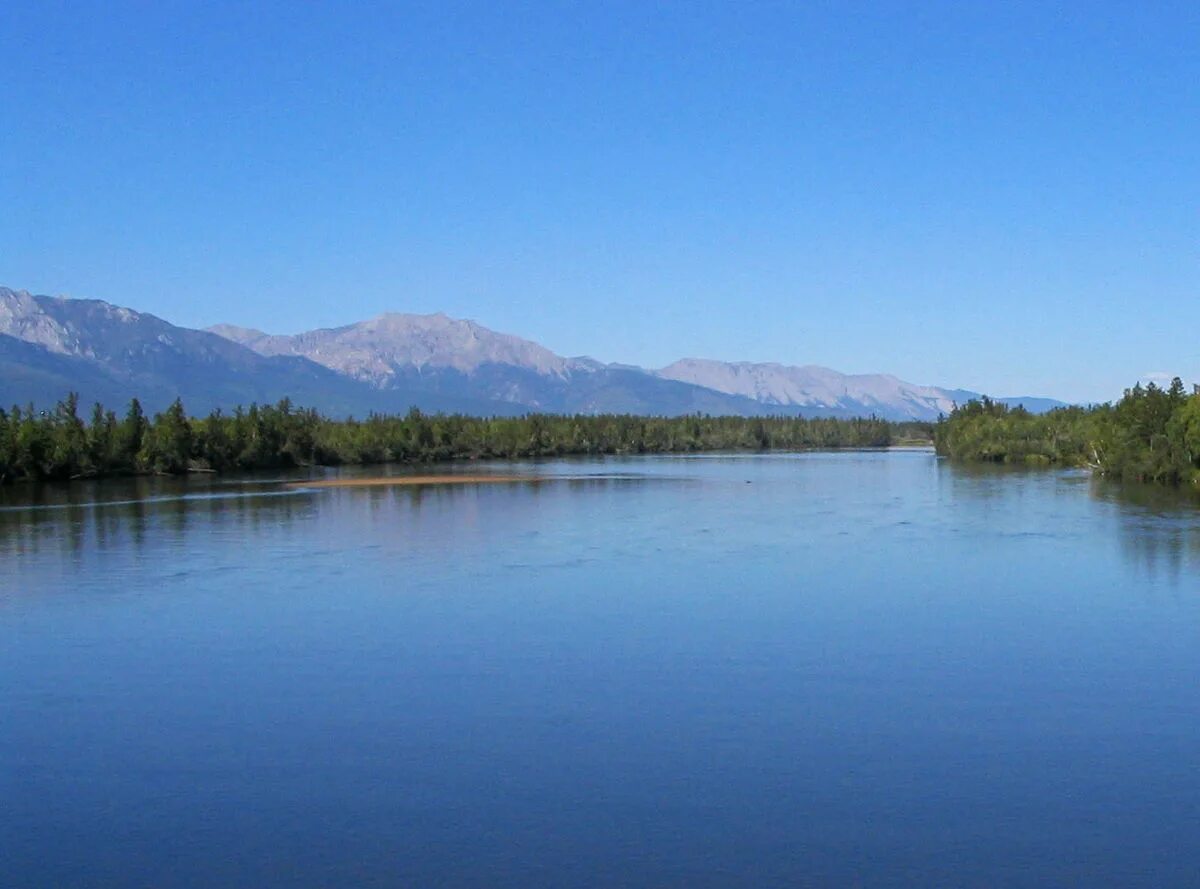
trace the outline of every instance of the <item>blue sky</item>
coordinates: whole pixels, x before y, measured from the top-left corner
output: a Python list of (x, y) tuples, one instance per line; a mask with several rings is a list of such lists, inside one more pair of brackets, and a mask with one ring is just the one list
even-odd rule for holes
[(1200, 374), (1200, 3), (446, 3), (424, 4), (8, 3), (0, 14), (0, 283), (37, 292), (109, 299), (194, 327), (227, 321), (282, 332), (346, 323), (385, 311), (446, 312), (535, 339), (562, 353), (657, 366), (683, 356), (825, 364), (848, 372), (889, 371), (913, 382), (1104, 400), (1146, 373)]

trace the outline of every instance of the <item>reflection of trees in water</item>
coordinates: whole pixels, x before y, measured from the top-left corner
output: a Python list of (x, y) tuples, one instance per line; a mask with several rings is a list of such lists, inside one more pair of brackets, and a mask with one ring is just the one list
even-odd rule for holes
[[(280, 493), (276, 487), (247, 490), (234, 496), (185, 501), (179, 505), (187, 511), (186, 521), (189, 525), (196, 519), (203, 519), (190, 533), (222, 528), (232, 524), (240, 537), (251, 538), (275, 531), (290, 524), (308, 512), (309, 496), (292, 492)], [(176, 526), (182, 540), (187, 537), (182, 523)]]
[(52, 546), (56, 543), (55, 530), (48, 526), (34, 522), (22, 521), (19, 513), (0, 513), (0, 558), (11, 561), (25, 555), (38, 555), (46, 544)]
[(229, 481), (206, 476), (190, 479), (143, 477), (8, 487), (3, 490), (0, 515), (0, 559), (98, 556), (130, 547), (135, 554), (151, 551), (157, 546), (186, 547), (195, 535), (217, 531), (252, 540), (319, 511), (332, 498), (343, 504), (366, 503), (370, 512), (379, 516), (397, 510), (420, 510), (435, 506), (452, 512), (480, 498), (503, 498), (507, 509), (533, 504), (550, 490), (593, 491), (644, 484), (654, 478), (630, 476), (593, 476), (555, 477), (493, 485), (427, 485), (328, 490), (318, 493), (282, 492), (277, 476)]
[(510, 497), (515, 494), (524, 497), (537, 497), (553, 487), (566, 486), (573, 490), (596, 490), (618, 486), (640, 485), (651, 479), (632, 476), (545, 476), (538, 478), (500, 483), (468, 484), (451, 484), (389, 485), (338, 488), (322, 491), (318, 497), (339, 497), (345, 502), (351, 502), (356, 498), (365, 497), (373, 514), (386, 507), (405, 506), (419, 509), (424, 505), (463, 503), (484, 496)]
[(172, 543), (178, 544), (184, 542), (192, 513), (207, 506), (207, 501), (191, 501), (183, 499), (161, 502), (155, 512), (157, 521)]
[[(1045, 469), (947, 461), (938, 461), (939, 506), (951, 515), (958, 506), (969, 502), (971, 509), (953, 518), (955, 524), (975, 518), (997, 524), (1018, 518), (1017, 508), (1025, 498), (1034, 497), (1048, 532), (1081, 533), (1107, 541), (1114, 534), (1124, 562), (1150, 578), (1177, 585), (1200, 572), (1200, 496), (1196, 492), (1154, 484), (1109, 481), (1078, 470)], [(1056, 505), (1051, 499), (1070, 494)]]
[(1056, 475), (1055, 471), (994, 463), (982, 463), (962, 462), (942, 459), (935, 462), (938, 480), (948, 485), (953, 495), (973, 499), (988, 499), (1009, 498), (1023, 491), (1032, 484), (1052, 484)]
[[(1088, 480), (1075, 473), (991, 463), (972, 463), (939, 459), (934, 464), (934, 483), (937, 488), (937, 508), (946, 519), (951, 516), (967, 521), (974, 519), (1002, 521), (1007, 525), (1020, 519), (1019, 507), (1029, 498), (1040, 501), (1050, 497), (1060, 488), (1085, 485)], [(960, 508), (966, 508), (966, 515), (957, 513)]]
[(1163, 577), (1174, 583), (1200, 569), (1200, 496), (1191, 491), (1152, 484), (1114, 482), (1096, 478), (1089, 487), (1091, 495), (1097, 501), (1112, 505), (1118, 513), (1117, 525), (1122, 551), (1128, 560), (1154, 577)]
[(313, 511), (316, 527), (313, 533), (322, 546), (357, 553), (366, 545), (377, 552), (367, 558), (396, 559), (429, 557), (432, 552), (443, 558), (453, 551), (455, 559), (494, 548), (503, 535), (572, 526), (588, 508), (574, 496), (583, 492), (599, 493), (645, 485), (649, 479), (638, 477), (548, 475), (537, 479), (477, 484), (432, 484), (327, 488), (305, 496)]
[[(243, 538), (290, 523), (309, 498), (303, 495), (275, 495), (277, 487), (221, 490), (208, 486), (194, 491), (175, 480), (128, 479), (66, 486), (32, 486), (21, 492), (23, 501), (0, 512), (0, 560), (36, 557), (60, 557), (77, 559), (130, 548), (137, 554), (160, 545), (187, 546), (192, 535), (202, 532), (205, 525), (212, 528), (232, 524), (234, 533)], [(215, 494), (219, 496), (184, 497), (184, 493)]]
[[(366, 503), (371, 513), (440, 505), (454, 510), (473, 498), (498, 494), (497, 488), (523, 492), (521, 499), (538, 496), (546, 484), (561, 485), (567, 482), (518, 482), (500, 486), (438, 485), (348, 489), (316, 493), (282, 492), (277, 481), (247, 481), (237, 483), (151, 478), (133, 478), (54, 485), (34, 485), (6, 490), (5, 511), (0, 511), (0, 558), (96, 555), (129, 547), (136, 553), (153, 550), (156, 546), (185, 547), (194, 535), (217, 530), (249, 540), (276, 531), (298, 518), (321, 511), (321, 503), (335, 498), (343, 503)], [(571, 481), (572, 487), (618, 484), (617, 480)]]
[[(198, 564), (209, 554), (301, 545), (314, 540), (327, 547), (353, 548), (369, 537), (411, 550), (418, 535), (443, 534), (458, 547), (470, 536), (484, 546), (493, 545), (497, 528), (555, 526), (574, 521), (580, 512), (576, 494), (618, 494), (653, 484), (680, 484), (679, 476), (589, 474), (585, 471), (572, 476), (550, 476), (537, 480), (481, 485), (439, 485), (284, 492), (278, 480), (252, 479), (218, 482), (205, 477), (192, 480), (143, 478), (7, 489), (5, 511), (0, 511), (0, 584), (21, 588), (23, 579), (56, 576), (69, 558), (73, 574), (118, 587), (120, 571), (156, 571), (181, 554)], [(293, 533), (296, 522), (317, 522), (308, 533)], [(386, 533), (362, 533), (377, 523)]]

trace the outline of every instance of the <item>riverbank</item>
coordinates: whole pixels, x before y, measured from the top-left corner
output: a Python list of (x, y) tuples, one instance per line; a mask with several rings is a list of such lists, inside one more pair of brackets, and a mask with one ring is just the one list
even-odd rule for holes
[(53, 412), (0, 411), (0, 482), (90, 479), (145, 474), (178, 475), (378, 464), (432, 465), (459, 461), (740, 451), (789, 451), (838, 448), (885, 447), (899, 440), (919, 438), (931, 431), (918, 423), (891, 423), (875, 418), (845, 419), (795, 417), (579, 415), (533, 414), (517, 417), (475, 417), (460, 415), (426, 415), (416, 409), (402, 416), (373, 415), (361, 420), (328, 418), (285, 401), (273, 406), (255, 405), (226, 414), (216, 411), (203, 418), (190, 417), (181, 402), (150, 419), (135, 400), (122, 419), (97, 404), (89, 422), (79, 418), (77, 399), (70, 395)]
[(1110, 479), (1200, 488), (1200, 394), (1187, 395), (1181, 380), (1175, 379), (1169, 388), (1134, 386), (1116, 404), (1063, 408), (1037, 415), (984, 398), (958, 407), (935, 427), (936, 450), (941, 455), (965, 461), (1087, 468)]

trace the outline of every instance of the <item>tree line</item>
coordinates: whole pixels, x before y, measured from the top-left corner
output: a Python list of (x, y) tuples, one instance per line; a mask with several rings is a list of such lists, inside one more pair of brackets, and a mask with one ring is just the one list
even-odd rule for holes
[(935, 426), (935, 447), (939, 454), (966, 460), (1087, 467), (1112, 478), (1172, 484), (1200, 485), (1200, 390), (1188, 395), (1181, 380), (1176, 377), (1166, 389), (1152, 383), (1127, 389), (1119, 401), (1090, 407), (1065, 407), (1039, 415), (987, 399), (973, 400), (957, 408)]
[(121, 417), (97, 403), (86, 420), (79, 415), (78, 396), (71, 394), (50, 411), (38, 412), (31, 407), (0, 410), (0, 482), (85, 478), (148, 473), (174, 474), (284, 468), (303, 466), (621, 454), (687, 453), (696, 451), (884, 447), (897, 439), (931, 435), (929, 424), (895, 424), (875, 418), (839, 419), (785, 417), (582, 415), (531, 414), (518, 417), (484, 417), (424, 413), (414, 408), (406, 415), (372, 415), (364, 419), (330, 420), (314, 410), (294, 407), (287, 398), (274, 405), (253, 405), (227, 413), (217, 410), (202, 418), (190, 418), (180, 400), (149, 418), (135, 398)]

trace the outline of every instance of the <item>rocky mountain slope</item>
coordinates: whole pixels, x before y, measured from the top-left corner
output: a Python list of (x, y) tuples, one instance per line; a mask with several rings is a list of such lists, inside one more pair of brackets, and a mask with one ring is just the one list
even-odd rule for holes
[(849, 375), (819, 366), (788, 366), (775, 363), (729, 363), (699, 359), (684, 359), (658, 371), (659, 376), (753, 399), (761, 403), (783, 407), (801, 407), (895, 415), (902, 414), (920, 420), (951, 411), (956, 401), (949, 391), (935, 387), (910, 384), (889, 375)]
[(437, 368), (469, 374), (486, 365), (501, 365), (525, 368), (540, 375), (566, 376), (571, 363), (538, 344), (509, 335), (497, 333), (470, 321), (453, 319), (443, 314), (421, 315), (389, 313), (370, 320), (333, 329), (316, 330), (293, 336), (279, 336), (227, 325), (218, 325), (208, 330), (268, 356), (302, 356), (347, 376), (384, 388), (409, 369)]
[(335, 414), (364, 414), (372, 410), (406, 410), (412, 404), (433, 408), (491, 411), (500, 406), (467, 398), (451, 397), (433, 402), (419, 392), (399, 390), (384, 398), (348, 377), (298, 356), (266, 356), (212, 333), (178, 327), (154, 316), (100, 301), (53, 298), (0, 287), (0, 405), (33, 403), (49, 407), (69, 391), (78, 392), (84, 405), (96, 400), (115, 408), (137, 396), (149, 410), (159, 410), (179, 396), (194, 413), (290, 397), (296, 404), (313, 405)]
[(621, 412), (676, 414), (697, 412), (747, 414), (767, 413), (769, 408), (750, 399), (660, 377), (640, 369), (605, 364), (587, 358), (564, 359), (537, 343), (491, 330), (471, 321), (448, 318), (445, 314), (421, 315), (389, 313), (360, 323), (285, 336), (221, 324), (208, 329), (265, 356), (299, 356), (386, 393), (398, 389), (418, 389), (449, 398), (480, 398), (525, 410), (574, 413)]
[[(500, 415), (536, 411), (567, 413), (623, 412), (668, 415), (694, 413), (756, 415), (879, 416), (891, 419), (932, 419), (975, 393), (910, 384), (887, 375), (845, 375), (826, 368), (684, 359), (658, 371), (585, 359), (561, 357), (537, 343), (448, 316), (391, 314), (337, 328), (281, 336), (222, 324), (203, 332), (179, 327), (152, 315), (98, 301), (55, 298), (0, 287), (0, 403), (51, 405), (69, 390), (114, 407), (137, 395), (153, 411), (180, 395), (193, 413), (286, 397), (336, 416), (421, 409)], [(1033, 408), (1047, 409), (1058, 402), (1036, 399)]]

